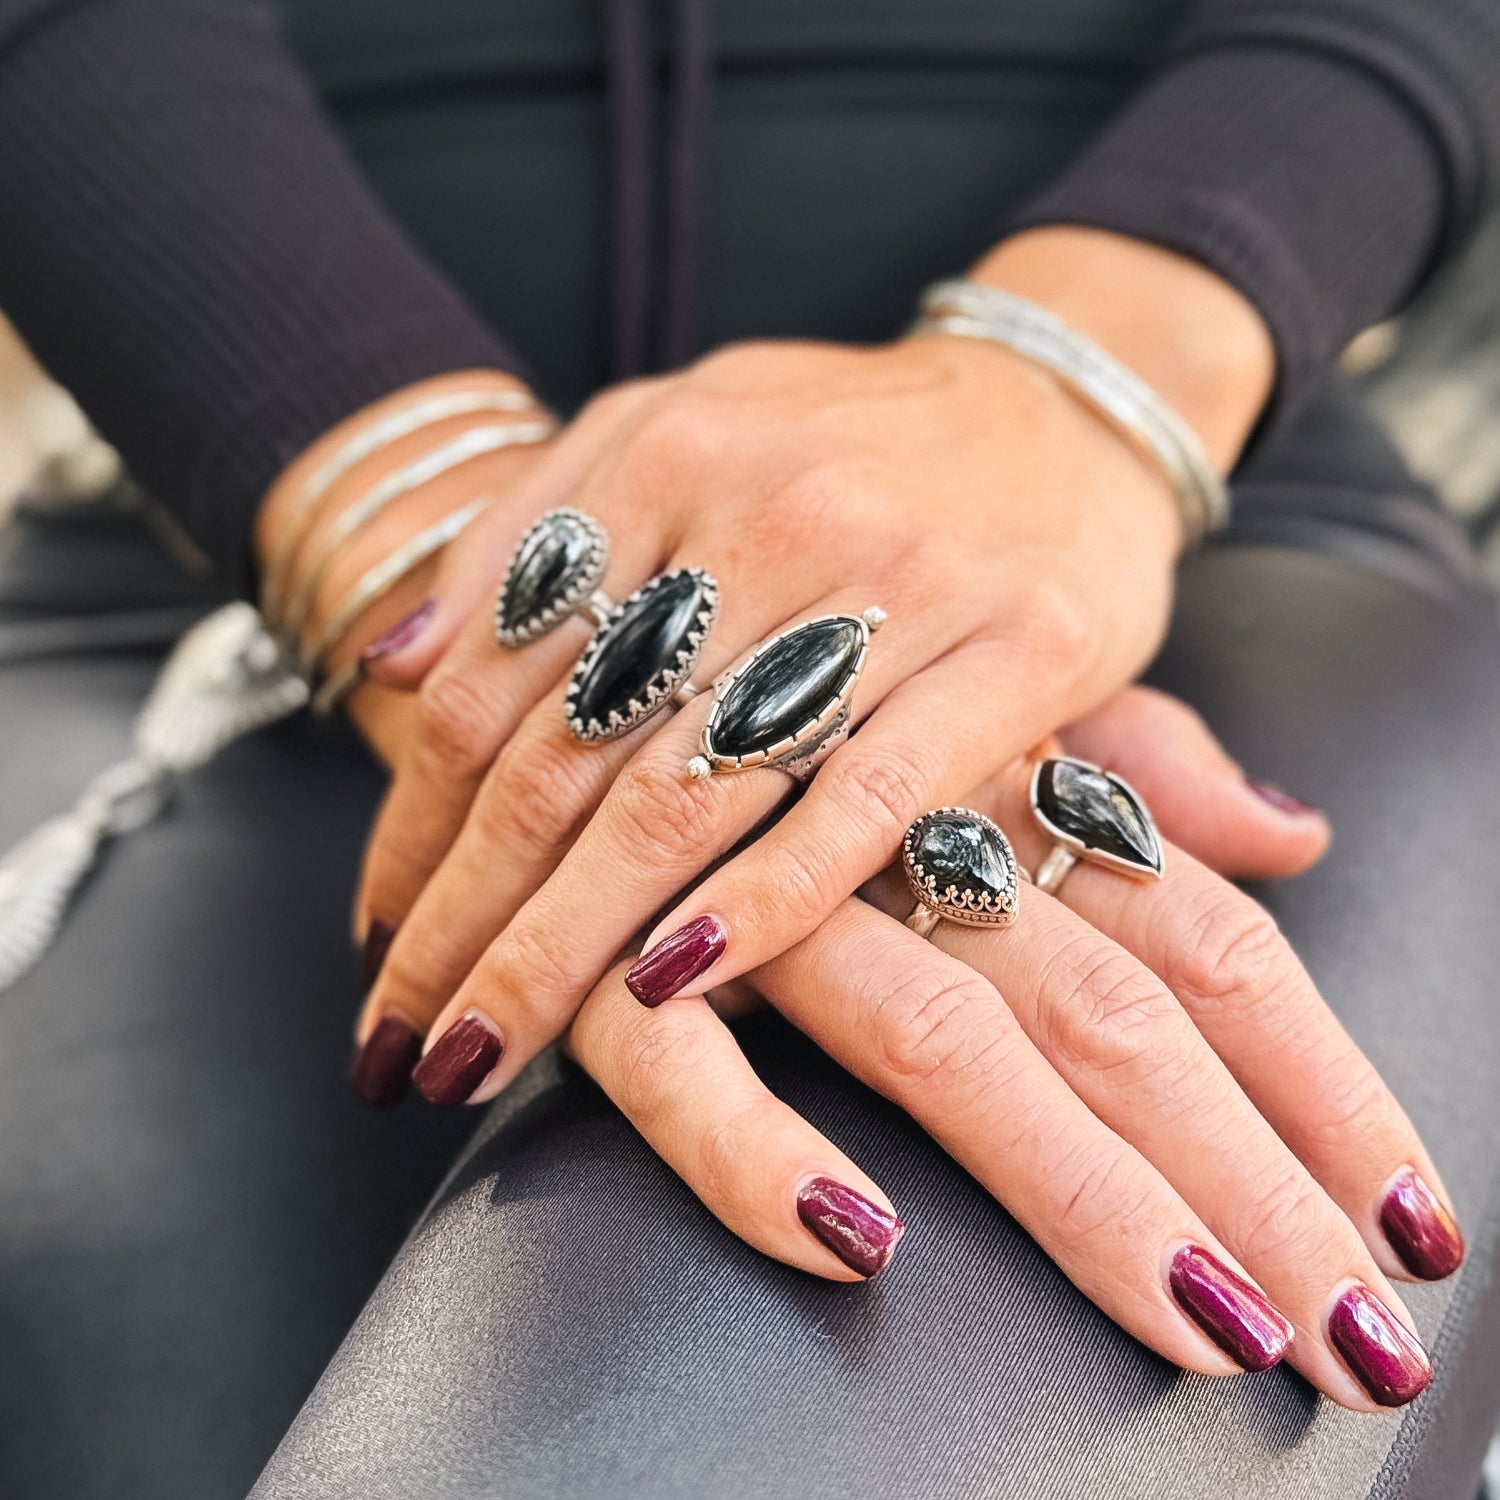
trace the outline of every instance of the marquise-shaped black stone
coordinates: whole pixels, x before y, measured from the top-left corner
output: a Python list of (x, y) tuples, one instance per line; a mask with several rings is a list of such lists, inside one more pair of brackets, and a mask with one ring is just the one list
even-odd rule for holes
[(1080, 841), (1086, 849), (1104, 852), (1146, 872), (1161, 873), (1163, 858), (1159, 837), (1148, 815), (1126, 785), (1113, 776), (1067, 758), (1044, 761), (1037, 776), (1036, 794), (1039, 811), (1056, 829)]
[(699, 573), (684, 570), (662, 575), (621, 606), (588, 657), (577, 683), (573, 704), (574, 717), (586, 725), (593, 721), (608, 728), (612, 711), (627, 717), (632, 699), (644, 707), (649, 687), (664, 672), (678, 682), (692, 667), (678, 667), (677, 654), (687, 649), (710, 597), (711, 583)]
[(795, 733), (834, 703), (845, 687), (863, 648), (865, 636), (860, 620), (841, 616), (811, 621), (794, 628), (756, 659), (725, 693), (712, 729), (712, 752), (723, 757), (741, 757), (766, 750)]
[(571, 590), (598, 581), (587, 576), (597, 567), (597, 532), (577, 513), (558, 511), (542, 516), (521, 541), (508, 573), (501, 605), (499, 624), (511, 632), (527, 624), (567, 597)]
[(961, 901), (966, 894), (977, 904), (984, 899), (1002, 906), (1015, 896), (1017, 876), (1013, 856), (1002, 835), (988, 823), (960, 811), (939, 811), (924, 816), (915, 827), (905, 851), (909, 874), (918, 866), (933, 884), (933, 892), (940, 900), (951, 887)]

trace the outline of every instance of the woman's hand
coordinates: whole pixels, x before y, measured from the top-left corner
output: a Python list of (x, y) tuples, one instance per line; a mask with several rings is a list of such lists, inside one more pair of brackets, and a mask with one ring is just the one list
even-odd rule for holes
[[(1179, 524), (1162, 478), (1057, 384), (998, 347), (925, 338), (870, 351), (801, 344), (746, 345), (713, 355), (682, 375), (609, 394), (512, 491), (504, 511), (454, 547), (453, 565), (472, 580), (509, 550), (534, 515), (564, 500), (600, 518), (615, 543), (607, 589), (618, 597), (664, 567), (704, 566), (718, 577), (723, 605), (697, 674), (700, 686), (766, 636), (812, 614), (888, 610), (853, 705), (861, 732), (829, 759), (799, 803), (658, 925), (656, 939), (707, 916), (718, 955), (691, 983), (719, 985), (798, 942), (892, 855), (906, 824), (924, 808), (953, 799), (1030, 744), (1098, 703), (1150, 658), (1166, 618)], [(584, 995), (643, 924), (779, 808), (790, 782), (766, 771), (689, 784), (682, 769), (697, 748), (707, 701), (615, 743), (580, 745), (563, 730), (564, 677), (584, 639), (574, 625), (512, 653), (493, 644), (488, 587), (457, 634), (437, 628), (370, 670), (383, 681), (421, 683), (418, 726), (373, 839), (360, 898), (359, 925), (378, 932), (401, 926), (360, 1027), (362, 1039), (387, 1015), (421, 1032), (437, 1017), (434, 1040), (464, 1015), (489, 1028), (505, 1052), (469, 1097), (486, 1100), (565, 1027)]]
[[(817, 933), (751, 976), (774, 1005), (844, 1066), (909, 1112), (1017, 1218), (1081, 1290), (1131, 1333), (1180, 1366), (1214, 1375), (1288, 1359), (1323, 1392), (1359, 1411), (1404, 1404), (1426, 1386), (1430, 1366), (1388, 1278), (1447, 1275), (1463, 1253), (1434, 1168), (1400, 1107), (1328, 1009), (1263, 910), (1180, 848), (1168, 848), (1164, 879), (1144, 885), (1092, 866), (1076, 866), (1054, 898), (1024, 887), (1018, 922), (1003, 932), (942, 925), (929, 944), (899, 924), (912, 902), (901, 879), (888, 872), (863, 899), (847, 900)], [(871, 1274), (888, 1260), (901, 1224), (875, 1183), (762, 1086), (707, 1002), (685, 997), (648, 1012), (633, 1002), (618, 967), (598, 985), (568, 1033), (574, 1055), (717, 1216), (755, 1247), (801, 1268), (838, 1279)], [(1109, 763), (1133, 760), (1132, 773), (1168, 831), (1263, 874), (1308, 862), (1327, 838), (1316, 815), (1263, 821), (1217, 770), (1218, 750), (1179, 704), (1141, 693), (1095, 716), (1081, 738)], [(1016, 765), (968, 800), (1013, 833), (1021, 860), (1037, 863), (1047, 846), (1028, 813), (1026, 765)], [(1207, 769), (1193, 794), (1182, 795), (1185, 767)]]

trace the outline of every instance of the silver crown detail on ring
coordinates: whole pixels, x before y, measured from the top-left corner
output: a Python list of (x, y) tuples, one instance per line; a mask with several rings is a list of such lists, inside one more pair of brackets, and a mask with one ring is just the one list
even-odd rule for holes
[(688, 776), (696, 780), (718, 773), (772, 765), (804, 780), (848, 734), (849, 703), (867, 655), (871, 634), (885, 622), (885, 611), (873, 606), (861, 616), (833, 615), (807, 620), (763, 642), (747, 659), (716, 681), (714, 705), (703, 731), (701, 752), (687, 763)]
[(575, 613), (585, 612), (609, 565), (608, 535), (595, 518), (568, 507), (548, 511), (533, 524), (518, 544), (495, 604), (494, 631), (499, 644), (514, 649), (542, 636)]
[(567, 728), (580, 740), (595, 741), (622, 736), (664, 708), (686, 689), (718, 610), (719, 592), (713, 576), (702, 569), (682, 568), (656, 577), (613, 608), (575, 667), (565, 702)]
[(1019, 911), (1019, 870), (1006, 834), (990, 819), (969, 809), (946, 807), (922, 815), (907, 830), (902, 843), (902, 866), (909, 888), (919, 905), (909, 921), (915, 926), (924, 915), (972, 926), (1009, 926)]

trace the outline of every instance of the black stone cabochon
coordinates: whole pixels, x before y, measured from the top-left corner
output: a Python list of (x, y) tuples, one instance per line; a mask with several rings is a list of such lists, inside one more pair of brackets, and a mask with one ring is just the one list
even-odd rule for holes
[(1101, 853), (1138, 873), (1160, 875), (1164, 862), (1159, 837), (1152, 821), (1134, 792), (1118, 777), (1078, 760), (1060, 758), (1044, 761), (1036, 771), (1035, 806), (1052, 831), (1080, 843), (1082, 858)]
[(965, 809), (945, 808), (924, 815), (909, 830), (903, 842), (903, 862), (909, 886), (915, 896), (951, 919), (981, 925), (1000, 923), (1014, 917), (1018, 903), (1018, 873), (1014, 855), (1004, 833), (989, 819)]
[(541, 516), (520, 540), (498, 603), (496, 627), (503, 641), (517, 643), (544, 632), (560, 621), (567, 606), (597, 585), (608, 557), (602, 530), (591, 518), (570, 509), (559, 509)]
[(569, 725), (575, 735), (587, 739), (608, 738), (623, 734), (661, 707), (694, 669), (717, 608), (717, 586), (709, 573), (685, 568), (659, 576), (620, 604), (576, 667), (565, 706)]
[(831, 616), (804, 622), (774, 639), (723, 688), (705, 737), (707, 752), (715, 759), (734, 762), (764, 755), (813, 722), (831, 716), (848, 699), (858, 675), (869, 634), (862, 620), (852, 616)]

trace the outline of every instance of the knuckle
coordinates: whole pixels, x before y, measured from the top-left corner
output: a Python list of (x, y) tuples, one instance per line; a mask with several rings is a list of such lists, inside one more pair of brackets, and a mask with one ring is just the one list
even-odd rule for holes
[(1396, 1136), (1396, 1155), (1410, 1152), (1416, 1146), (1403, 1115), (1373, 1069), (1361, 1058), (1347, 1059), (1320, 1071), (1320, 1088), (1315, 1103), (1307, 1110), (1302, 1126), (1304, 1152), (1314, 1152), (1321, 1156), (1348, 1152), (1352, 1143), (1363, 1141), (1387, 1141)]
[(476, 799), (471, 816), (478, 837), (513, 853), (522, 852), (552, 862), (570, 846), (597, 794), (592, 761), (564, 746), (559, 748), (550, 743), (545, 746), (510, 746), (497, 763), (496, 770)]
[(1251, 899), (1226, 886), (1206, 902), (1188, 942), (1181, 944), (1171, 977), (1173, 986), (1196, 1012), (1207, 1015), (1242, 1010), (1277, 996), (1297, 967), (1273, 917)]
[(692, 1076), (705, 1059), (699, 1029), (669, 1006), (651, 1014), (649, 1024), (638, 1027), (626, 1048), (620, 1074), (618, 1104), (646, 1132), (659, 1117), (661, 1111), (676, 1102), (676, 1081), (685, 1075)]
[(430, 764), (449, 774), (475, 775), (489, 765), (497, 750), (494, 711), (472, 675), (440, 670), (429, 675), (419, 690), (419, 743)]
[(652, 406), (641, 419), (631, 437), (624, 459), (626, 467), (646, 486), (675, 483), (698, 470), (713, 445), (717, 426), (717, 404), (698, 392), (679, 386)]
[(568, 964), (564, 947), (556, 941), (545, 924), (520, 920), (507, 927), (502, 939), (488, 951), (482, 963), (479, 993), (494, 997), (493, 1004), (515, 1016), (537, 1043), (561, 1032), (582, 1003), (589, 976), (579, 976)]
[(611, 792), (618, 813), (630, 828), (635, 855), (643, 861), (666, 860), (677, 863), (687, 854), (696, 855), (713, 848), (717, 830), (713, 799), (698, 795), (698, 788), (685, 780), (678, 765), (665, 765), (660, 758), (641, 757), (624, 769)]
[(1172, 1049), (1163, 1046), (1164, 1035), (1171, 1036), (1181, 1024), (1182, 1014), (1173, 996), (1149, 972), (1126, 953), (1090, 935), (1075, 940), (1056, 953), (1043, 976), (1044, 989), (1061, 998), (1045, 1009), (1049, 1054), (1095, 1073), (1152, 1070), (1164, 1065)]
[(743, 1195), (747, 1181), (747, 1164), (755, 1161), (762, 1151), (764, 1142), (773, 1137), (773, 1112), (777, 1107), (770, 1098), (751, 1098), (729, 1109), (703, 1133), (697, 1149), (698, 1180), (694, 1187), (711, 1208), (721, 1209)]
[(893, 853), (908, 826), (927, 807), (927, 774), (911, 751), (901, 746), (883, 745), (878, 755), (835, 754), (821, 771), (816, 785), (846, 817), (851, 817), (859, 829), (875, 831), (888, 845), (882, 852)]
[(1011, 1051), (1009, 1030), (998, 992), (978, 974), (955, 965), (929, 965), (898, 975), (880, 999), (875, 1019), (880, 1071), (898, 1100), (936, 1085), (945, 1090), (991, 1080), (1002, 1058)]
[(1134, 1167), (1125, 1151), (1106, 1141), (1091, 1139), (1077, 1143), (1058, 1164), (1057, 1179), (1068, 1186), (1068, 1197), (1059, 1207), (1053, 1228), (1061, 1240), (1079, 1252), (1098, 1248), (1101, 1240), (1111, 1247), (1123, 1243), (1140, 1242), (1153, 1216), (1154, 1196), (1150, 1182)]
[(1099, 633), (1089, 607), (1076, 591), (1059, 583), (1031, 585), (1005, 631), (1007, 643), (1024, 660), (1040, 671), (1052, 672), (1061, 667), (1082, 667), (1100, 650)]
[(1248, 1221), (1236, 1244), (1236, 1251), (1246, 1263), (1257, 1265), (1280, 1263), (1301, 1266), (1315, 1266), (1328, 1256), (1330, 1212), (1318, 1188), (1299, 1170), (1287, 1169), (1248, 1208)]

